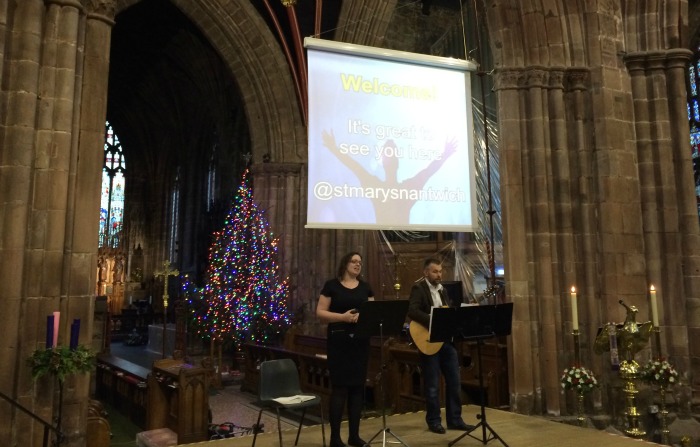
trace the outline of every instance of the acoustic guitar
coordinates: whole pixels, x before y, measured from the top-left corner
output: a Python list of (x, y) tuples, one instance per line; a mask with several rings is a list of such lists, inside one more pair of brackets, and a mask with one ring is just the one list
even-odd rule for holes
[(422, 353), (426, 355), (432, 355), (437, 353), (443, 345), (443, 342), (429, 342), (429, 329), (416, 321), (412, 320), (409, 325), (409, 333), (413, 342), (419, 350)]

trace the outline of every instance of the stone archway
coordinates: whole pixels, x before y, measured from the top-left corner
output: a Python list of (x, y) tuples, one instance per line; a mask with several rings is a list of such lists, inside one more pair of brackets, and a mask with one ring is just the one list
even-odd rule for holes
[[(494, 54), (496, 85), (498, 91), (505, 265), (509, 299), (516, 303), (511, 361), (519, 373), (511, 377), (511, 398), (515, 411), (556, 414), (567, 410), (558, 380), (561, 370), (572, 362), (571, 311), (567, 296), (572, 284), (586, 297), (578, 306), (582, 321), (582, 362), (606, 375), (609, 370), (604, 360), (589, 349), (602, 322), (624, 320), (624, 311), (617, 302), (620, 298), (648, 312), (648, 284), (660, 284), (666, 292), (663, 308), (666, 331), (681, 326), (684, 340), (697, 332), (698, 323), (685, 318), (697, 303), (698, 222), (691, 182), (692, 168), (687, 148), (687, 121), (668, 117), (684, 117), (685, 103), (681, 73), (686, 16), (683, 1), (666, 2), (663, 7), (646, 3), (643, 11), (628, 1), (604, 2), (563, 1), (527, 8), (516, 1), (486, 3), (491, 48)], [(665, 351), (697, 377), (697, 353), (668, 339)], [(609, 397), (604, 393), (595, 397), (595, 407), (603, 406)], [(651, 167), (663, 166), (660, 173)]]

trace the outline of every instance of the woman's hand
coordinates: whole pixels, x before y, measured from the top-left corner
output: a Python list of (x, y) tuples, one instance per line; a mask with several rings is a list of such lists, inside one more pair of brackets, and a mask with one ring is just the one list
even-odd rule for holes
[(359, 313), (357, 309), (353, 309), (349, 310), (343, 314), (345, 318), (344, 321), (351, 323), (357, 323), (359, 317)]

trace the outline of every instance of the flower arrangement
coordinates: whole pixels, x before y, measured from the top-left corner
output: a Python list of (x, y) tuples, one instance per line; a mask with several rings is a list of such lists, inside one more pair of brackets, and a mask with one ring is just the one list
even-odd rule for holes
[(95, 361), (95, 354), (85, 346), (79, 345), (72, 349), (65, 346), (59, 346), (47, 349), (37, 349), (29, 359), (32, 372), (32, 376), (35, 380), (47, 374), (54, 374), (62, 383), (66, 376), (73, 374), (90, 372), (93, 369)]
[(642, 368), (641, 375), (644, 380), (652, 384), (664, 386), (673, 385), (678, 381), (679, 374), (675, 368), (669, 362), (662, 358), (662, 359), (651, 360)]
[(575, 390), (578, 394), (583, 394), (591, 391), (595, 388), (599, 386), (597, 380), (592, 372), (586, 368), (581, 366), (572, 366), (572, 367), (565, 369), (561, 377), (560, 381), (563, 389), (568, 390)]

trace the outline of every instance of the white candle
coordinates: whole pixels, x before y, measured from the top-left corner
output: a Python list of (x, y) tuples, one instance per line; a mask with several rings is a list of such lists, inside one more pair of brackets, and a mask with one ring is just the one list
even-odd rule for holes
[(572, 285), (570, 294), (571, 298), (571, 306), (572, 322), (573, 330), (578, 332), (579, 326), (578, 322), (577, 299), (576, 289)]
[(651, 308), (652, 320), (653, 327), (659, 327), (658, 311), (657, 306), (657, 299), (655, 287), (651, 284), (650, 291), (650, 304)]

